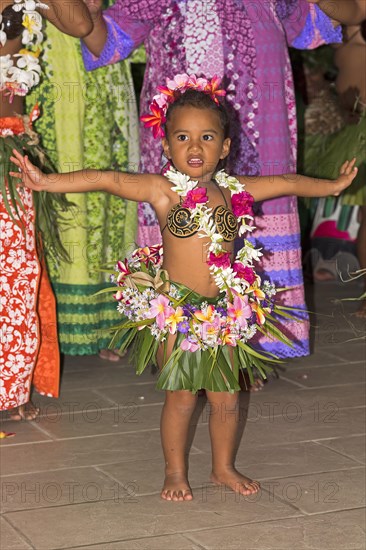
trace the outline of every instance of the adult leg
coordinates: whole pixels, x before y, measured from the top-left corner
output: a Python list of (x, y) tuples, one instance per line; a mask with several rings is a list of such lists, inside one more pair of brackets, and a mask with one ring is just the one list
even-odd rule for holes
[(207, 391), (207, 397), (211, 408), (210, 413), (209, 424), (212, 452), (212, 466), (211, 481), (217, 484), (223, 484), (231, 489), (235, 492), (245, 495), (257, 493), (260, 487), (259, 482), (254, 481), (238, 472), (234, 467), (236, 447), (236, 441), (239, 422), (240, 409), (239, 408), (239, 393), (219, 392), (211, 392)]
[[(361, 271), (362, 270), (366, 270), (366, 206), (361, 206), (359, 210), (359, 216), (360, 226), (358, 231), (357, 240), (357, 253)], [(355, 314), (357, 317), (366, 318), (366, 299), (363, 299), (358, 310)], [(363, 276), (364, 282), (364, 293), (366, 290), (366, 272)]]
[(161, 438), (165, 461), (165, 480), (161, 495), (162, 499), (177, 501), (192, 500), (192, 493), (188, 482), (187, 473), (187, 443), (190, 421), (196, 405), (197, 399), (197, 395), (185, 390), (167, 391), (161, 418)]

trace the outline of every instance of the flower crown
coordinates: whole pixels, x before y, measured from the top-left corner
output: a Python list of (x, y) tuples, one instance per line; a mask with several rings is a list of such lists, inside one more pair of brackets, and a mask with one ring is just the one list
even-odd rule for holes
[(150, 106), (150, 110), (152, 114), (147, 114), (140, 117), (145, 127), (152, 128), (153, 138), (164, 137), (165, 133), (163, 127), (166, 121), (166, 114), (169, 104), (172, 104), (177, 98), (177, 92), (183, 94), (189, 89), (196, 90), (205, 93), (210, 96), (215, 103), (219, 104), (218, 96), (226, 96), (226, 91), (218, 88), (221, 82), (221, 78), (216, 75), (213, 76), (211, 80), (200, 78), (193, 74), (178, 74), (171, 80), (167, 79), (167, 85), (158, 87), (158, 94), (154, 96)]

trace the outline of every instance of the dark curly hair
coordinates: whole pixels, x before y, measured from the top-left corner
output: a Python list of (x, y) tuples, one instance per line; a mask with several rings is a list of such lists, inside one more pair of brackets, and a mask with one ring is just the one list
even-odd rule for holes
[(229, 138), (230, 126), (230, 119), (224, 102), (221, 99), (218, 105), (208, 94), (194, 89), (189, 89), (183, 93), (176, 91), (174, 103), (170, 104), (167, 110), (165, 128), (167, 131), (167, 126), (174, 110), (180, 107), (190, 106), (199, 109), (208, 109), (218, 113), (221, 125), (224, 135), (224, 139)]

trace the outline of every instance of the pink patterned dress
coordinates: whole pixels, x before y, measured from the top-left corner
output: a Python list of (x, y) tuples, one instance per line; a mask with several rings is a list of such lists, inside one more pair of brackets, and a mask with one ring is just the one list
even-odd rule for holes
[[(84, 59), (87, 69), (92, 69), (124, 57), (142, 42), (147, 50), (147, 64), (141, 98), (141, 112), (146, 113), (157, 86), (178, 73), (193, 73), (210, 77), (215, 74), (223, 77), (231, 115), (232, 147), (227, 171), (235, 174), (266, 175), (296, 172), (297, 129), (293, 83), (288, 51), (289, 45), (299, 48), (312, 48), (324, 43), (341, 41), (341, 30), (333, 28), (330, 20), (318, 7), (303, 0), (259, 0), (255, 3), (236, 0), (117, 0), (114, 6), (107, 10), (108, 38), (100, 58), (95, 58), (84, 46)], [(308, 342), (308, 320), (306, 312), (301, 264), (300, 234), (296, 197), (285, 197), (258, 204), (254, 242), (265, 251), (260, 274), (278, 286), (289, 289), (280, 295), (282, 303), (299, 309), (295, 319), (282, 324), (281, 328), (292, 340), (293, 348), (276, 341), (261, 339), (258, 346), (281, 357), (307, 355), (309, 351)], [(163, 164), (159, 140), (154, 140), (149, 129), (141, 128), (141, 148), (142, 170), (146, 172), (159, 172)], [(141, 204), (139, 212), (139, 243), (145, 245), (161, 241), (160, 232), (154, 212), (149, 205)]]

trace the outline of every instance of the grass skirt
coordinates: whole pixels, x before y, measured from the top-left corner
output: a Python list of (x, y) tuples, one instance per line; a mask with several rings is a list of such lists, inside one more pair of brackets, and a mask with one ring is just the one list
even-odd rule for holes
[[(269, 361), (278, 362), (271, 356), (255, 351), (250, 344), (242, 340), (237, 340), (236, 345), (218, 344), (212, 347), (208, 346), (204, 349), (183, 349), (182, 345), (188, 335), (179, 331), (167, 337), (173, 338), (173, 348), (169, 357), (166, 352), (167, 338), (160, 338), (153, 334), (147, 325), (141, 321), (132, 321), (125, 316), (121, 325), (117, 329), (110, 345), (111, 350), (118, 346), (120, 353), (129, 348), (131, 361), (139, 376), (150, 364), (157, 365), (157, 355), (159, 347), (163, 347), (163, 364), (159, 365), (160, 372), (157, 384), (157, 389), (168, 390), (188, 390), (194, 393), (201, 389), (213, 391), (237, 391), (241, 389), (239, 381), (240, 371), (246, 371), (250, 381), (254, 381), (253, 368), (257, 368), (263, 379), (272, 369), (265, 363)], [(191, 290), (183, 284), (169, 282), (178, 288), (178, 293), (175, 297), (182, 309), (194, 307), (207, 312), (207, 307), (212, 306), (214, 310), (224, 309), (223, 304), (226, 299), (226, 294), (222, 293), (215, 298), (207, 298)], [(267, 318), (265, 325), (267, 329), (260, 328), (256, 325), (259, 330), (291, 344)]]

